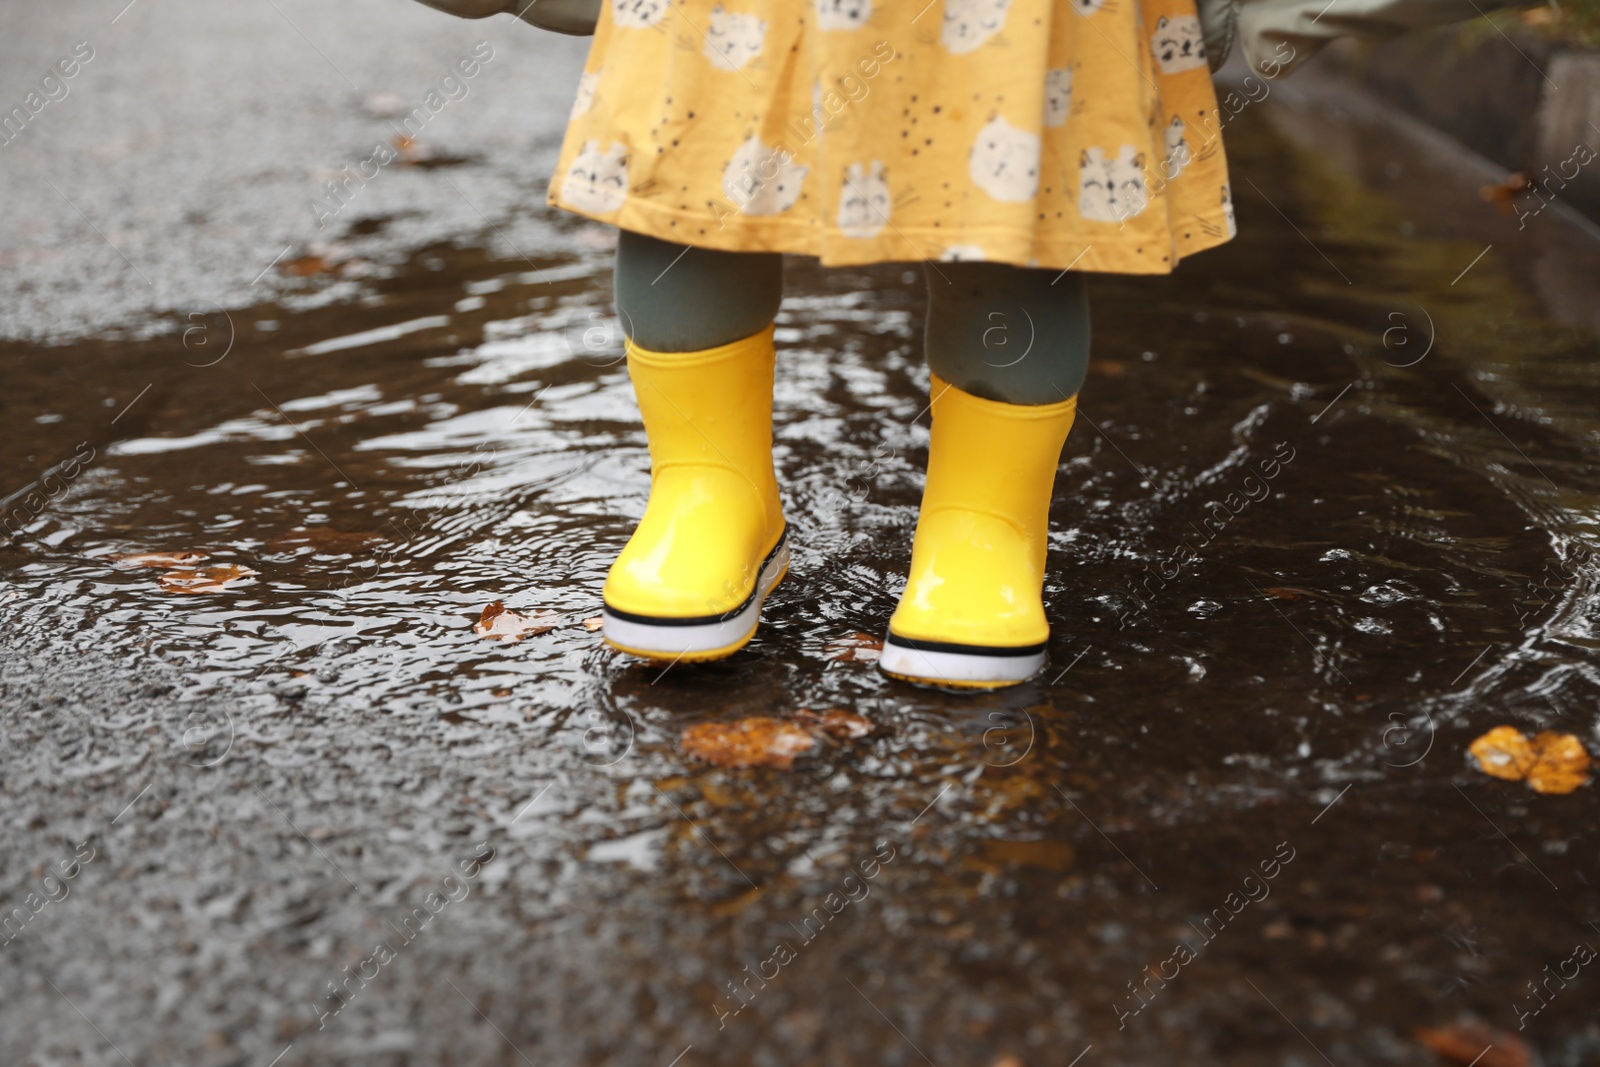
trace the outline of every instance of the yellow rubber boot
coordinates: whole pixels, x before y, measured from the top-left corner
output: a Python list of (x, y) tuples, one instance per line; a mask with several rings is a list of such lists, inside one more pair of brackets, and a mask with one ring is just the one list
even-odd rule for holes
[(787, 570), (789, 555), (772, 459), (771, 419), (774, 365), (773, 328), (719, 348), (693, 353), (655, 353), (627, 343), (628, 366), (648, 438), (651, 461), (651, 490), (643, 519), (609, 572), (604, 588), (603, 637), (617, 649), (651, 659), (689, 662), (725, 657), (745, 645), (755, 633), (762, 603)]
[(880, 665), (886, 673), (911, 681), (965, 687), (995, 687), (1022, 683), (1043, 667), (1049, 631), (1042, 602), (1049, 505), (1061, 450), (1075, 417), (1076, 399), (1040, 406), (1006, 404), (974, 396), (933, 377), (932, 434), (928, 472), (914, 543), (908, 584), (891, 619)]

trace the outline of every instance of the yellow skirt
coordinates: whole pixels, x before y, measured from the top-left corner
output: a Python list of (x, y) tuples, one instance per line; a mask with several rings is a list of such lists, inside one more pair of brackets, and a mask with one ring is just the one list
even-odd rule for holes
[(1182, 257), (1232, 238), (1234, 222), (1217, 105), (1192, 0), (611, 0), (602, 11), (549, 195), (551, 205), (627, 229), (692, 246), (738, 251), (777, 251), (818, 256), (826, 266), (912, 260), (991, 260), (1032, 267), (1127, 273), (1167, 273)]

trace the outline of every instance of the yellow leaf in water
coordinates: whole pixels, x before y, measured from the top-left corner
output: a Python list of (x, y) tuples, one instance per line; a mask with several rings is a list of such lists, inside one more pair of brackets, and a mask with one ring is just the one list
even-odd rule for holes
[(688, 727), (683, 733), (680, 744), (687, 754), (717, 766), (737, 768), (762, 766), (789, 769), (795, 757), (812, 749), (816, 742), (809, 732), (793, 724), (770, 718), (754, 717), (730, 723), (703, 723)]
[(1524, 781), (1538, 793), (1569, 794), (1587, 781), (1591, 758), (1577, 736), (1546, 731), (1530, 739), (1512, 726), (1499, 726), (1473, 741), (1468, 750), (1486, 774), (1509, 781)]
[(479, 619), (474, 625), (474, 634), (487, 639), (518, 642), (525, 636), (540, 634), (553, 628), (560, 613), (543, 609), (536, 610), (532, 616), (524, 615), (506, 608), (502, 601), (496, 600), (485, 607)]
[(191, 570), (170, 570), (159, 576), (158, 583), (163, 591), (190, 594), (221, 592), (234, 583), (256, 576), (257, 572), (249, 568), (235, 565), (223, 565)]
[(1462, 1021), (1437, 1028), (1420, 1027), (1414, 1032), (1418, 1041), (1447, 1061), (1471, 1067), (1529, 1067), (1532, 1058), (1526, 1044), (1513, 1034), (1474, 1021)]
[(1509, 174), (1503, 182), (1482, 186), (1479, 193), (1485, 201), (1495, 204), (1502, 214), (1509, 216), (1514, 213), (1513, 203), (1520, 194), (1532, 187), (1533, 182), (1529, 174), (1523, 170)]
[(198, 552), (157, 552), (153, 553), (128, 553), (111, 555), (109, 559), (120, 566), (129, 567), (157, 567), (164, 568), (189, 567), (208, 558), (206, 554)]
[(314, 254), (308, 254), (284, 261), (279, 266), (279, 270), (284, 274), (295, 277), (307, 277), (328, 272), (333, 268), (328, 259), (323, 256)]

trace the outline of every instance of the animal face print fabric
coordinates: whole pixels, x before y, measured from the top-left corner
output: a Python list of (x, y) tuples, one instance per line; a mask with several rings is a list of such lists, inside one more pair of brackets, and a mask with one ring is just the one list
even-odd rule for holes
[(818, 256), (827, 266), (915, 260), (990, 260), (1030, 267), (1125, 273), (1167, 273), (1185, 256), (1231, 239), (1235, 227), (1218, 110), (1193, 0), (606, 0), (548, 198), (557, 207), (670, 241), (733, 251), (777, 251)]

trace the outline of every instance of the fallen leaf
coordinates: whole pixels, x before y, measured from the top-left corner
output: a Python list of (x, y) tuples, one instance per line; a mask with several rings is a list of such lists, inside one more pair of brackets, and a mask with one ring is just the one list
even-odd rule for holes
[(1518, 195), (1531, 187), (1533, 183), (1530, 175), (1524, 171), (1512, 172), (1503, 182), (1480, 187), (1480, 195), (1485, 201), (1496, 204), (1504, 214), (1510, 215), (1513, 211), (1513, 202)]
[(1022, 1061), (1016, 1056), (1009, 1053), (1004, 1053), (990, 1067), (1024, 1067)]
[(846, 740), (858, 739), (872, 733), (874, 726), (870, 719), (842, 709), (831, 709), (820, 714), (808, 711), (797, 712), (797, 717), (818, 724), (823, 731), (836, 738)]
[(1546, 5), (1523, 9), (1519, 13), (1520, 19), (1524, 25), (1537, 27), (1557, 23), (1563, 21), (1563, 14), (1558, 10)]
[(514, 643), (526, 636), (543, 633), (553, 628), (560, 613), (539, 608), (530, 616), (507, 609), (501, 601), (497, 600), (485, 607), (479, 619), (474, 625), (474, 633), (483, 638), (508, 641)]
[(296, 553), (305, 548), (310, 548), (314, 553), (328, 555), (352, 555), (374, 541), (383, 539), (381, 535), (368, 532), (347, 532), (324, 526), (315, 526), (307, 528), (299, 528), (280, 535), (267, 543), (267, 549), (276, 552)]
[(1315, 595), (1309, 591), (1294, 587), (1266, 587), (1261, 591), (1266, 595), (1280, 599), (1295, 600)]
[(1105, 359), (1091, 360), (1088, 366), (1089, 373), (1115, 379), (1123, 377), (1127, 370), (1126, 364), (1120, 361)]
[(1414, 1033), (1418, 1041), (1445, 1059), (1464, 1065), (1474, 1064), (1478, 1067), (1530, 1067), (1531, 1059), (1527, 1046), (1513, 1034), (1474, 1022), (1457, 1022), (1438, 1028), (1419, 1027)]
[(401, 134), (394, 138), (392, 144), (398, 155), (400, 164), (404, 166), (428, 169), (439, 167), (457, 166), (472, 161), (467, 157), (441, 154), (426, 146), (420, 146), (414, 138)]
[(281, 272), (287, 275), (295, 277), (308, 277), (329, 271), (333, 266), (326, 257), (313, 254), (309, 254), (283, 261), (280, 265)]
[(856, 632), (842, 638), (833, 639), (825, 644), (824, 651), (830, 659), (847, 662), (875, 662), (880, 659), (882, 650), (882, 640), (866, 633)]
[(702, 723), (688, 727), (683, 733), (680, 744), (687, 754), (717, 766), (738, 768), (763, 766), (788, 770), (795, 757), (812, 749), (816, 742), (809, 732), (795, 725), (774, 718), (752, 717), (729, 723)]
[(122, 567), (157, 567), (166, 568), (189, 567), (208, 558), (206, 554), (197, 552), (159, 552), (153, 553), (115, 554), (108, 558)]
[(583, 625), (585, 629), (591, 632), (595, 632), (602, 629), (604, 621), (603, 617), (599, 615), (583, 619)]
[(1472, 742), (1468, 750), (1486, 774), (1509, 781), (1524, 781), (1538, 793), (1567, 794), (1586, 783), (1592, 759), (1575, 735), (1543, 731), (1530, 740), (1513, 726), (1500, 726), (1491, 730)]
[(221, 565), (191, 570), (170, 570), (158, 577), (158, 584), (163, 591), (189, 594), (198, 594), (220, 592), (236, 582), (256, 576), (257, 572), (249, 568), (236, 565)]

